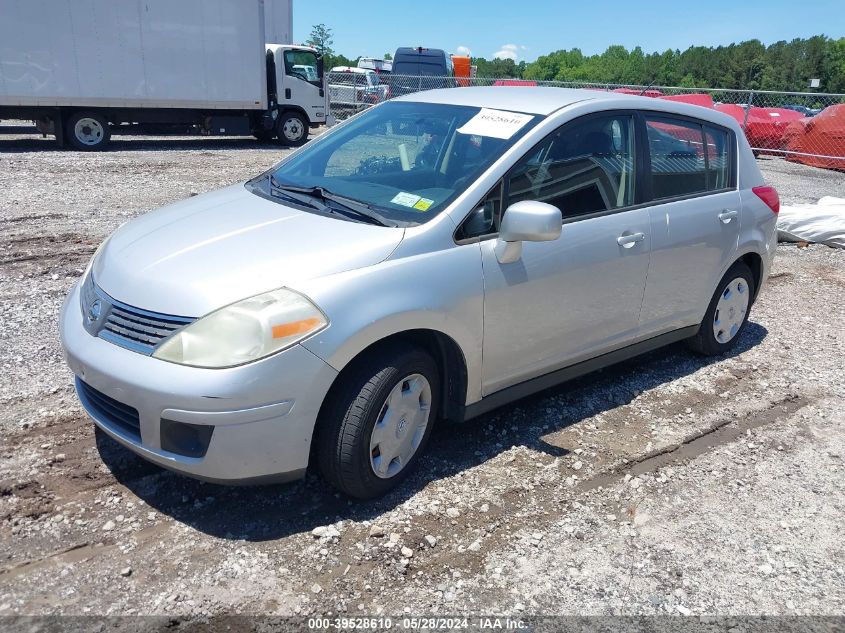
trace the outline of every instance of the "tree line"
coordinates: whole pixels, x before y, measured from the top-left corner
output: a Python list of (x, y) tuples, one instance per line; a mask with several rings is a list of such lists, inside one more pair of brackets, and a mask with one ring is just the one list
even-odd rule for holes
[[(845, 93), (845, 38), (834, 39), (820, 35), (807, 38), (796, 38), (789, 42), (781, 41), (766, 46), (757, 39), (718, 47), (693, 46), (683, 51), (671, 50), (646, 54), (639, 46), (630, 51), (621, 45), (610, 46), (600, 55), (584, 55), (578, 48), (557, 51), (540, 57), (523, 68), (521, 77), (526, 79), (568, 81), (586, 81), (628, 84), (789, 91), (807, 91), (811, 79), (820, 79), (820, 91)], [(519, 72), (519, 65), (514, 64), (514, 70)]]
[[(472, 62), (477, 68), (477, 76), (485, 78), (512, 78), (532, 80), (590, 82), (619, 84), (788, 91), (807, 91), (811, 79), (820, 79), (819, 92), (845, 93), (845, 37), (836, 39), (819, 35), (811, 37), (776, 42), (767, 46), (756, 39), (718, 47), (694, 46), (681, 50), (646, 53), (639, 46), (630, 51), (622, 45), (610, 45), (602, 54), (586, 55), (579, 49), (559, 50), (539, 57), (532, 62), (473, 57)], [(324, 55), (326, 69), (337, 66), (356, 66), (358, 58), (350, 58), (333, 51), (332, 30), (321, 23), (315, 26), (307, 43), (316, 48)]]

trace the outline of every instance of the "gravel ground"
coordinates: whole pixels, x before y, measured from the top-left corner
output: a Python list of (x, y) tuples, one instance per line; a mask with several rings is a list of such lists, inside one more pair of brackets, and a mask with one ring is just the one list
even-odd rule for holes
[[(0, 614), (151, 614), (201, 616), (238, 613), (376, 615), (482, 613), (521, 614), (842, 614), (845, 601), (845, 547), (842, 540), (845, 408), (845, 253), (824, 247), (780, 246), (773, 273), (735, 354), (705, 361), (676, 345), (522, 401), (464, 425), (440, 425), (418, 472), (398, 491), (376, 503), (350, 503), (313, 477), (284, 487), (226, 488), (196, 482), (155, 468), (95, 433), (72, 393), (71, 376), (62, 361), (55, 325), (60, 304), (98, 243), (121, 223), (151, 208), (249, 177), (272, 164), (283, 150), (242, 139), (152, 138), (118, 139), (107, 154), (55, 152), (47, 139), (0, 136), (0, 221), (3, 227), (0, 275)], [(759, 163), (786, 202), (807, 202), (824, 195), (845, 196), (844, 175), (764, 158)]]
[(758, 157), (758, 163), (768, 183), (776, 187), (783, 202), (790, 204), (814, 203), (821, 197), (828, 195), (845, 197), (845, 172), (815, 168), (771, 156), (764, 156)]

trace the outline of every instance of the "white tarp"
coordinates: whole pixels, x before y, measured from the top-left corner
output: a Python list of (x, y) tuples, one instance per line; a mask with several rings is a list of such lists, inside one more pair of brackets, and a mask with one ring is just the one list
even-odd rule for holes
[(814, 243), (822, 243), (832, 247), (845, 248), (845, 198), (828, 196), (820, 199), (817, 204), (795, 205), (781, 205), (777, 221), (778, 239), (782, 241), (804, 241)]

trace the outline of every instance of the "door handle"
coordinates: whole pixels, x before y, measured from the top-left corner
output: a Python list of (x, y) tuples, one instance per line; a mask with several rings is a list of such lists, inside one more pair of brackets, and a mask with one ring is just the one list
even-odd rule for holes
[(734, 210), (724, 209), (718, 216), (719, 220), (724, 224), (728, 224), (735, 218), (738, 216), (738, 211)]
[(617, 243), (621, 246), (625, 248), (632, 248), (636, 243), (641, 242), (645, 240), (645, 235), (641, 232), (630, 234), (623, 234), (617, 238)]

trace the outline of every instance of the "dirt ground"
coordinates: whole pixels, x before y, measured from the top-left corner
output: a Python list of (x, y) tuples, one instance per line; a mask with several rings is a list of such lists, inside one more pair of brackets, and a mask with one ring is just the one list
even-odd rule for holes
[[(417, 473), (394, 494), (373, 503), (349, 502), (312, 476), (296, 484), (256, 488), (227, 488), (198, 482), (155, 468), (96, 433), (77, 401), (59, 348), (56, 321), (61, 303), (100, 241), (123, 222), (157, 206), (250, 177), (278, 160), (281, 149), (252, 141), (155, 138), (117, 139), (111, 152), (92, 154), (55, 151), (46, 139), (0, 136), (0, 578), (0, 614), (150, 614), (200, 616), (237, 613), (349, 615), (506, 614), (842, 614), (845, 601), (844, 477), (845, 473), (845, 252), (818, 246), (781, 245), (772, 274), (735, 353), (719, 359), (700, 359), (679, 344), (553, 389), (463, 425), (439, 425)], [(789, 202), (845, 194), (845, 177), (764, 158), (760, 165)]]

